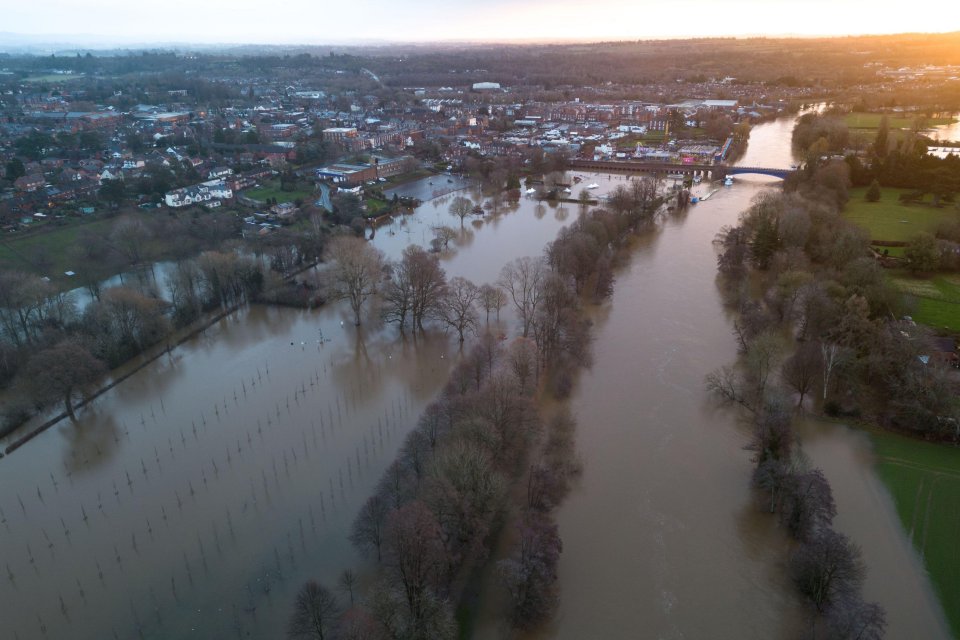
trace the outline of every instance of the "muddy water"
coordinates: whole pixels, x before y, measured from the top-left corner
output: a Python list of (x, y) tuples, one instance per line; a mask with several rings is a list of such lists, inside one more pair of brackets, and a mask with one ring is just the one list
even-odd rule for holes
[[(739, 212), (771, 182), (761, 177), (738, 176), (735, 184), (667, 222), (638, 248), (625, 272), (619, 276), (612, 304), (599, 315), (594, 350), (596, 365), (583, 376), (572, 402), (579, 421), (578, 444), (585, 468), (581, 485), (560, 509), (558, 519), (565, 546), (560, 565), (561, 605), (556, 621), (543, 635), (558, 638), (757, 638), (796, 637), (805, 616), (784, 574), (789, 542), (771, 519), (756, 512), (749, 489), (750, 454), (742, 449), (748, 435), (732, 413), (718, 410), (704, 392), (703, 374), (737, 358), (730, 327), (715, 285), (716, 257), (711, 241), (721, 226), (735, 223)], [(823, 466), (834, 487), (840, 513), (836, 526), (862, 546), (869, 571), (865, 594), (887, 607), (890, 637), (947, 638), (942, 615), (920, 564), (906, 540), (887, 495), (874, 475), (868, 442), (840, 426), (821, 428), (807, 450), (814, 464)], [(790, 165), (790, 119), (755, 127), (743, 165), (777, 167)], [(716, 188), (701, 184), (700, 193)]]
[[(395, 328), (378, 326), (372, 319), (359, 334), (339, 304), (312, 312), (254, 307), (231, 315), (194, 340), (147, 367), (84, 409), (76, 426), (65, 421), (0, 462), (0, 638), (273, 638), (282, 635), (296, 588), (308, 577), (332, 586), (343, 568), (363, 566), (346, 539), (350, 523), (426, 404), (445, 381), (458, 352), (449, 337), (439, 332), (416, 341), (399, 339)], [(493, 281), (506, 260), (539, 252), (576, 211), (524, 200), (497, 215), (469, 221), (441, 259), (449, 274), (468, 277), (478, 283)], [(433, 224), (460, 225), (447, 211), (452, 195), (424, 204), (418, 212), (382, 228), (372, 242), (393, 258), (409, 243), (428, 242)], [(509, 331), (512, 315), (504, 310), (502, 331)]]
[[(423, 408), (444, 381), (456, 351), (447, 336), (437, 334), (416, 342), (400, 340), (393, 329), (370, 324), (358, 335), (341, 306), (310, 312), (255, 307), (234, 314), (99, 398), (75, 426), (64, 422), (0, 462), (0, 608), (4, 638), (279, 638), (297, 585), (310, 576), (332, 586), (341, 569), (362, 565), (345, 539), (350, 523)], [(553, 634), (564, 637), (779, 637), (796, 628), (798, 608), (783, 578), (784, 539), (749, 503), (744, 433), (730, 414), (716, 411), (703, 395), (702, 374), (735, 358), (729, 327), (716, 293), (711, 239), (720, 225), (731, 223), (763, 183), (742, 178), (644, 240), (617, 286), (616, 299), (597, 318), (596, 366), (584, 377), (575, 400), (586, 472), (582, 486), (560, 514), (566, 550), (562, 565), (563, 607)], [(525, 199), (497, 215), (467, 220), (452, 249), (440, 256), (447, 271), (481, 283), (494, 280), (504, 261), (534, 254), (579, 212), (576, 205), (548, 206)], [(867, 592), (882, 579), (904, 604), (884, 600), (894, 626), (907, 606), (920, 612), (908, 619), (924, 637), (936, 637), (936, 606), (888, 504), (880, 500), (880, 522), (840, 516), (845, 532), (889, 542), (875, 551), (862, 540), (872, 572)], [(379, 229), (373, 242), (393, 258), (409, 243), (427, 244), (435, 224), (461, 227), (447, 212), (449, 195)], [(856, 477), (872, 477), (867, 457), (857, 453), (825, 467), (836, 487), (841, 510), (849, 503), (875, 504), (875, 484), (843, 481), (848, 458)], [(745, 162), (783, 166), (789, 162), (789, 122), (758, 127)], [(861, 444), (827, 434), (820, 442), (855, 453)], [(626, 179), (619, 176), (591, 176), (606, 193)], [(901, 555), (898, 564), (885, 564), (886, 553)]]

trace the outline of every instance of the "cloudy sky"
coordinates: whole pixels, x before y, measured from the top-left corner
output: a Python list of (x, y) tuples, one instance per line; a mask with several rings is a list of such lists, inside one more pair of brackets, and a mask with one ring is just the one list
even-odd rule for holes
[(943, 31), (960, 30), (960, 11), (956, 0), (927, 0), (916, 10), (902, 0), (494, 0), (464, 2), (460, 0), (276, 0), (170, 0), (139, 2), (132, 0), (0, 0), (0, 32), (54, 36), (101, 36), (107, 42), (314, 43), (383, 40), (395, 41), (627, 39), (730, 35), (827, 35)]

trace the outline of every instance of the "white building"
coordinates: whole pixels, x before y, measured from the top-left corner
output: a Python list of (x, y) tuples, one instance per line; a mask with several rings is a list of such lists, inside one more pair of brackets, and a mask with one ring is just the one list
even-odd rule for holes
[(213, 180), (203, 183), (168, 192), (165, 195), (165, 202), (167, 206), (174, 208), (215, 201), (233, 198), (233, 190), (222, 181)]

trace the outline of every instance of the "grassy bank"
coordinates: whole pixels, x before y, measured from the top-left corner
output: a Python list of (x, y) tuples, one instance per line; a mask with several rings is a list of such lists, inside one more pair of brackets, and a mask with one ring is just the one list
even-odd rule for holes
[(881, 200), (873, 203), (865, 201), (866, 188), (850, 189), (850, 199), (842, 212), (845, 218), (867, 230), (874, 241), (907, 241), (920, 232), (925, 231), (933, 233), (943, 221), (955, 218), (960, 215), (951, 203), (941, 208), (930, 205), (930, 196), (918, 203), (906, 205), (899, 202), (900, 194), (909, 191), (905, 189), (881, 188)]
[(877, 471), (893, 497), (898, 514), (909, 537), (922, 558), (943, 606), (954, 636), (960, 638), (960, 555), (957, 551), (957, 541), (960, 537), (960, 462), (960, 449), (923, 442), (888, 433), (874, 433), (872, 436), (877, 456)]
[[(929, 127), (954, 123), (955, 121), (952, 117), (926, 118), (922, 116), (904, 115), (888, 116), (888, 125), (890, 129), (912, 129), (920, 118), (924, 127)], [(879, 129), (883, 114), (875, 113), (855, 112), (845, 115), (844, 121), (850, 129)]]

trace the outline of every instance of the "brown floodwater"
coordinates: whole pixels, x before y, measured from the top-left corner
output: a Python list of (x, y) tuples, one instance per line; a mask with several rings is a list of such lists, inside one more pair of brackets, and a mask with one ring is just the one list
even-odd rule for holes
[[(80, 411), (77, 424), (63, 421), (0, 462), (0, 638), (273, 638), (282, 634), (296, 588), (309, 577), (333, 586), (341, 570), (363, 566), (347, 539), (350, 524), (421, 412), (443, 384), (458, 353), (453, 337), (437, 331), (415, 340), (375, 321), (376, 310), (358, 333), (342, 304), (311, 311), (253, 306), (233, 314), (140, 371)], [(449, 275), (466, 276), (478, 283), (494, 281), (505, 261), (540, 252), (577, 210), (525, 200), (495, 216), (468, 220), (441, 260)], [(410, 243), (428, 244), (432, 225), (461, 226), (447, 211), (452, 195), (425, 203), (417, 212), (380, 228), (373, 242), (393, 259)], [(513, 315), (505, 308), (498, 333), (508, 331)]]
[[(564, 549), (559, 567), (560, 607), (553, 623), (533, 637), (573, 639), (636, 638), (797, 638), (807, 617), (785, 574), (790, 543), (773, 518), (757, 511), (749, 486), (750, 453), (743, 449), (749, 434), (732, 411), (719, 409), (704, 391), (704, 374), (737, 358), (730, 322), (715, 285), (716, 254), (711, 242), (721, 226), (734, 224), (753, 196), (777, 183), (764, 177), (738, 176), (733, 187), (722, 189), (687, 212), (666, 219), (658, 230), (643, 239), (618, 279), (613, 300), (596, 314), (595, 365), (583, 374), (570, 404), (578, 420), (577, 445), (584, 464), (583, 479), (557, 513)], [(839, 511), (836, 526), (861, 546), (869, 572), (864, 597), (881, 602), (888, 612), (889, 638), (949, 638), (941, 610), (917, 556), (906, 539), (888, 495), (875, 475), (868, 438), (838, 425), (805, 426), (802, 432), (813, 464), (823, 467), (834, 488)], [(790, 118), (755, 127), (743, 165), (784, 167), (790, 165)], [(479, 624), (481, 636), (497, 637), (500, 627), (486, 619)], [(716, 186), (699, 185), (698, 193), (712, 192)]]
[[(364, 566), (346, 539), (350, 524), (421, 412), (441, 387), (458, 352), (452, 338), (438, 331), (416, 341), (371, 321), (358, 333), (341, 304), (313, 311), (255, 307), (240, 310), (137, 373), (81, 411), (77, 425), (64, 421), (0, 462), (0, 616), (3, 638), (280, 638), (297, 587), (308, 577), (332, 586), (341, 570)], [(743, 178), (644, 238), (617, 283), (614, 300), (596, 313), (595, 366), (582, 377), (572, 403), (579, 420), (578, 444), (585, 463), (584, 480), (558, 514), (565, 547), (561, 568), (562, 608), (547, 637), (764, 638), (790, 636), (799, 625), (801, 610), (783, 575), (787, 541), (770, 519), (754, 511), (748, 491), (749, 454), (741, 450), (747, 435), (732, 413), (716, 409), (703, 392), (703, 374), (736, 358), (730, 325), (714, 286), (715, 260), (711, 240), (768, 182)], [(866, 594), (887, 606), (893, 637), (946, 637), (938, 605), (873, 470), (866, 440), (831, 426), (810, 437), (809, 454), (824, 467), (838, 496), (840, 528), (862, 545), (870, 571)], [(526, 198), (495, 216), (467, 220), (452, 249), (440, 256), (448, 274), (491, 283), (507, 260), (538, 253), (579, 212), (578, 205), (543, 206)], [(392, 258), (410, 243), (427, 245), (436, 224), (461, 225), (446, 212), (452, 195), (425, 203), (417, 212), (379, 228), (373, 242)], [(745, 163), (789, 163), (789, 120), (756, 127)], [(591, 175), (604, 194), (625, 181), (623, 176)], [(480, 633), (497, 629), (496, 621), (480, 618)], [(506, 311), (503, 332), (515, 323)]]

